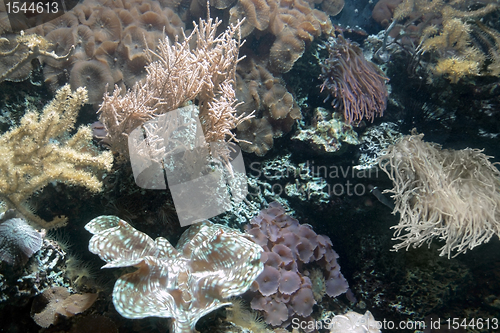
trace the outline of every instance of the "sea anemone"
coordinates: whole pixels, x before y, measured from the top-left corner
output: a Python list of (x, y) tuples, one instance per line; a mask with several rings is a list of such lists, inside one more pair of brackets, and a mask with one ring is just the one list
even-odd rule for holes
[(324, 82), (321, 86), (321, 91), (326, 89), (334, 98), (332, 102), (332, 106), (343, 109), (345, 118), (347, 123), (358, 122), (365, 118), (372, 122), (376, 116), (382, 116), (387, 104), (388, 92), (385, 83), (388, 80), (382, 72), (372, 63), (366, 60), (360, 47), (356, 43), (344, 38), (341, 34), (336, 37), (330, 37), (325, 46), (329, 53), (329, 57), (320, 63), (322, 71), (319, 78)]

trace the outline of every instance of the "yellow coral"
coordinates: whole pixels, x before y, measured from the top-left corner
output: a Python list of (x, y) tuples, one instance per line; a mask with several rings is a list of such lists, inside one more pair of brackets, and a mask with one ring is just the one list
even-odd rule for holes
[(110, 152), (98, 154), (91, 144), (92, 136), (90, 128), (82, 126), (72, 137), (67, 138), (67, 132), (74, 128), (79, 109), (87, 100), (87, 91), (83, 88), (79, 88), (76, 92), (72, 92), (68, 84), (59, 90), (54, 98), (43, 110), (41, 114), (37, 112), (27, 112), (20, 121), (20, 125), (12, 129), (0, 136), (0, 191), (0, 198), (15, 208), (28, 218), (44, 227), (49, 228), (60, 226), (66, 222), (66, 217), (58, 218), (48, 223), (26, 208), (25, 201), (36, 191), (41, 189), (51, 182), (59, 182), (86, 187), (93, 192), (98, 192), (103, 185), (93, 172), (104, 169), (110, 171), (112, 164), (113, 158)]
[(455, 57), (453, 58), (439, 59), (437, 64), (433, 69), (433, 73), (436, 75), (441, 75), (445, 76), (450, 79), (451, 83), (456, 83), (463, 77), (467, 75), (477, 75), (479, 71), (479, 66), (478, 62)]
[[(394, 10), (394, 19), (400, 23), (403, 31), (408, 35), (418, 39), (420, 53), (433, 52), (437, 59), (436, 66), (429, 65), (434, 75), (443, 75), (450, 79), (452, 83), (456, 83), (461, 78), (468, 75), (500, 75), (500, 69), (496, 69), (500, 61), (500, 35), (497, 31), (485, 26), (478, 20), (500, 8), (498, 2), (485, 3), (482, 7), (469, 8), (473, 2), (466, 0), (458, 0), (447, 2), (440, 0), (405, 0)], [(474, 45), (478, 44), (477, 39), (487, 50), (478, 50)], [(488, 57), (491, 63), (488, 67), (488, 71), (484, 73), (485, 62)]]

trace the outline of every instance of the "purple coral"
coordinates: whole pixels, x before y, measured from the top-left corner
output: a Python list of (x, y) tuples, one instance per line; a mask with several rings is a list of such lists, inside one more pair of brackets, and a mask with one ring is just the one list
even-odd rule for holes
[(302, 225), (295, 219), (286, 214), (284, 209), (278, 202), (272, 202), (267, 209), (263, 210), (251, 220), (246, 232), (254, 236), (257, 243), (262, 246), (265, 251), (260, 259), (264, 262), (264, 272), (257, 279), (257, 287), (252, 289), (254, 298), (251, 302), (251, 308), (264, 311), (264, 318), (267, 323), (274, 326), (287, 326), (293, 317), (299, 317), (306, 318), (310, 316), (316, 303), (313, 283), (306, 275), (305, 263), (308, 267), (315, 266), (321, 269), (323, 284), (327, 294), (331, 297), (335, 297), (347, 291), (348, 284), (340, 272), (340, 268), (337, 262), (338, 255), (333, 251), (330, 239), (326, 236), (316, 234), (309, 225)]
[(12, 265), (20, 264), (24, 265), (31, 256), (41, 248), (43, 240), (43, 234), (39, 232), (32, 227), (24, 220), (20, 218), (10, 218), (0, 224), (0, 260)]
[(376, 116), (382, 116), (386, 107), (388, 94), (385, 83), (388, 79), (383, 74), (374, 64), (366, 60), (360, 47), (355, 43), (345, 39), (341, 34), (335, 38), (331, 37), (325, 46), (329, 53), (329, 57), (320, 64), (322, 72), (319, 78), (324, 81), (321, 87), (321, 92), (325, 89), (334, 97), (332, 104), (336, 109), (338, 107), (343, 108), (345, 119), (348, 124), (361, 121), (364, 118), (372, 122)]

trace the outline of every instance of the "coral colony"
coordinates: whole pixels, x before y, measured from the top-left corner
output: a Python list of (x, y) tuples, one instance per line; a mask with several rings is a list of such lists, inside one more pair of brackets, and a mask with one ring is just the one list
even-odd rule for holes
[[(442, 323), (461, 319), (459, 330), (481, 333), (498, 331), (499, 290), (498, 261), (500, 226), (500, 172), (494, 156), (500, 140), (500, 4), (498, 0), (380, 0), (374, 1), (312, 0), (81, 0), (64, 14), (45, 21), (24, 1), (0, 1), (0, 320), (3, 331), (32, 333), (40, 331), (128, 333), (158, 331), (174, 333), (209, 332), (289, 332), (370, 333), (398, 331), (398, 327), (380, 327), (391, 319), (413, 326), (411, 331), (457, 330)], [(15, 4), (24, 15), (9, 13)]]
[[(256, 286), (252, 289), (255, 295), (251, 302), (251, 308), (262, 311), (266, 322), (273, 326), (288, 326), (290, 319), (297, 317), (307, 319), (312, 313), (313, 307), (325, 294), (331, 297), (335, 297), (347, 291), (348, 285), (340, 270), (337, 260), (338, 256), (331, 247), (332, 243), (328, 237), (316, 234), (310, 226), (300, 224), (297, 220), (286, 214), (284, 209), (278, 202), (273, 202), (257, 216), (251, 220), (246, 232), (254, 237), (256, 243), (262, 246), (265, 251), (262, 256), (264, 264), (264, 270), (256, 281)], [(317, 264), (315, 271), (305, 267), (311, 263)]]
[(96, 175), (96, 171), (103, 170), (110, 170), (113, 162), (112, 154), (108, 152), (101, 153), (94, 149), (91, 142), (92, 134), (89, 126), (80, 126), (74, 136), (68, 137), (67, 132), (74, 128), (79, 109), (87, 100), (87, 92), (85, 88), (79, 88), (73, 93), (68, 85), (64, 85), (57, 93), (53, 101), (44, 108), (41, 114), (31, 111), (26, 112), (18, 126), (0, 136), (0, 194), (1, 199), (40, 226), (47, 228), (54, 228), (63, 225), (68, 221), (65, 217), (58, 217), (48, 223), (32, 212), (24, 203), (32, 194), (52, 182), (63, 182), (67, 184), (78, 185), (85, 187), (93, 192), (99, 192), (103, 185)]

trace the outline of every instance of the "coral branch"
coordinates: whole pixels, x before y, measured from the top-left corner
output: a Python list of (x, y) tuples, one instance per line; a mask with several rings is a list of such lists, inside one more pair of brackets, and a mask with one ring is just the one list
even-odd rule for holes
[(73, 94), (68, 84), (58, 91), (54, 100), (45, 107), (41, 114), (34, 112), (27, 112), (21, 120), (20, 125), (3, 134), (0, 138), (0, 191), (0, 197), (18, 210), (29, 219), (46, 228), (56, 227), (65, 222), (66, 218), (56, 218), (53, 222), (48, 223), (25, 208), (24, 203), (34, 192), (41, 189), (51, 182), (62, 182), (73, 185), (83, 186), (93, 192), (100, 191), (102, 184), (93, 171), (104, 169), (110, 171), (113, 158), (110, 152), (97, 153), (91, 144), (92, 134), (89, 127), (80, 127), (72, 137), (67, 138), (67, 132), (73, 129), (79, 109), (87, 99), (87, 94), (85, 88), (79, 88)]
[[(144, 81), (136, 85), (124, 95), (118, 85), (111, 96), (105, 96), (99, 111), (100, 119), (107, 131), (112, 150), (128, 157), (127, 137), (134, 129), (153, 117), (176, 109), (189, 102), (197, 101), (200, 111), (200, 118), (208, 142), (236, 139), (230, 131), (249, 116), (237, 116), (236, 108), (237, 104), (233, 86), (240, 45), (239, 32), (240, 24), (232, 25), (223, 33), (216, 37), (216, 30), (222, 21), (209, 19), (206, 21), (200, 20), (199, 25), (195, 24), (193, 31), (188, 36), (184, 36), (182, 43), (172, 41), (167, 38), (160, 42), (156, 51), (149, 50), (149, 58), (150, 64), (146, 67), (147, 75)], [(196, 48), (189, 47), (196, 42)], [(228, 151), (220, 154), (228, 156)]]

